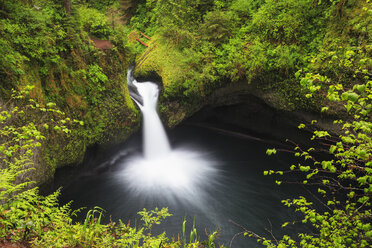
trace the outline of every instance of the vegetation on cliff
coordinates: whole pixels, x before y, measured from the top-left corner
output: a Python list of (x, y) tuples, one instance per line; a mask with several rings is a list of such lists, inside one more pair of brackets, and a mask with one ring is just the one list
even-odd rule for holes
[[(152, 37), (148, 48), (141, 54), (136, 72), (138, 76), (147, 76), (156, 73), (160, 76), (164, 85), (164, 112), (185, 112), (186, 116), (194, 111), (195, 106), (200, 106), (206, 97), (217, 88), (231, 85), (243, 81), (250, 84), (259, 91), (269, 92), (272, 97), (265, 99), (268, 104), (286, 110), (294, 110), (319, 111), (323, 98), (309, 99), (302, 97), (305, 93), (294, 74), (299, 70), (308, 71), (315, 67), (324, 75), (335, 77), (332, 65), (324, 63), (323, 59), (335, 52), (340, 55), (350, 49), (355, 50), (359, 47), (369, 50), (369, 34), (371, 30), (370, 15), (370, 4), (366, 1), (314, 1), (304, 0), (296, 1), (282, 0), (276, 1), (242, 0), (228, 1), (206, 0), (204, 1), (195, 1), (191, 4), (186, 1), (147, 1), (139, 4), (137, 14), (131, 21), (132, 26)], [(353, 80), (350, 74), (341, 73), (344, 82)], [(174, 110), (175, 99), (183, 104)], [(168, 120), (171, 124), (177, 120)], [(310, 63), (313, 59), (317, 63)]]
[[(82, 120), (86, 124), (71, 130), (67, 137), (58, 134), (48, 135), (47, 139), (43, 141), (39, 157), (35, 162), (44, 172), (44, 176), (32, 178), (40, 182), (45, 182), (53, 176), (55, 168), (62, 165), (80, 163), (82, 160), (87, 146), (98, 143), (115, 143), (128, 137), (139, 124), (139, 114), (130, 99), (129, 94), (125, 85), (126, 79), (126, 72), (128, 65), (133, 58), (133, 49), (128, 44), (125, 33), (126, 29), (118, 24), (113, 12), (107, 19), (109, 1), (98, 3), (94, 1), (72, 1), (71, 14), (67, 15), (65, 11), (63, 1), (20, 1), (0, 1), (0, 51), (2, 55), (0, 62), (0, 90), (3, 103), (9, 99), (12, 88), (22, 90), (28, 85), (35, 86), (30, 94), (43, 108), (50, 102), (55, 103), (68, 117)], [(113, 49), (103, 50), (95, 47), (91, 39), (95, 40), (100, 39), (106, 40), (110, 37)], [(29, 118), (34, 119), (42, 118), (42, 115), (38, 114)]]
[[(297, 237), (284, 236), (276, 239), (262, 237), (247, 229), (245, 234), (256, 239), (268, 247), (370, 247), (372, 243), (372, 229), (371, 225), (372, 213), (371, 206), (372, 184), (372, 167), (371, 156), (372, 146), (371, 133), (372, 124), (370, 120), (372, 84), (369, 72), (371, 59), (366, 57), (363, 50), (359, 48), (358, 53), (364, 59), (358, 60), (354, 51), (350, 50), (342, 55), (332, 57), (325, 60), (331, 64), (337, 60), (345, 72), (353, 73), (355, 84), (352, 86), (335, 81), (314, 71), (307, 73), (301, 78), (301, 85), (309, 90), (306, 96), (310, 98), (326, 88), (326, 93), (321, 94), (331, 102), (342, 103), (349, 116), (349, 120), (336, 119), (333, 124), (341, 126), (343, 132), (338, 136), (334, 135), (325, 130), (314, 130), (312, 140), (320, 140), (321, 146), (306, 148), (295, 146), (294, 155), (301, 158), (301, 162), (293, 165), (286, 171), (264, 171), (265, 175), (277, 174), (281, 175), (285, 174), (302, 173), (303, 182), (293, 181), (289, 183), (301, 184), (315, 188), (312, 200), (302, 196), (294, 199), (287, 199), (282, 201), (286, 206), (295, 208), (295, 211), (301, 213), (301, 218), (283, 223), (282, 228), (297, 222), (311, 226), (313, 231), (305, 233), (299, 233)], [(321, 159), (315, 154), (319, 152), (328, 153), (329, 157)], [(276, 154), (278, 150), (270, 149), (266, 152), (270, 155)], [(332, 106), (328, 105), (322, 108), (322, 112), (328, 111)], [(298, 128), (303, 128), (307, 125), (311, 125), (317, 121), (313, 120), (311, 124), (300, 124)], [(282, 181), (275, 181), (279, 186)], [(288, 183), (287, 178), (284, 182)]]

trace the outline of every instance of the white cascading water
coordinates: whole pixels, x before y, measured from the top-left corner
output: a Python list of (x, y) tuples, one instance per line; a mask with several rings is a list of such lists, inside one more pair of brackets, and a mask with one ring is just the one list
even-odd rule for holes
[(206, 206), (205, 202), (208, 197), (206, 193), (206, 189), (213, 184), (217, 171), (210, 158), (204, 154), (192, 150), (188, 148), (183, 148), (171, 149), (167, 136), (157, 112), (157, 100), (159, 92), (159, 88), (156, 83), (148, 82), (137, 82), (131, 75), (131, 69), (128, 72), (128, 84), (132, 98), (137, 104), (141, 110), (143, 117), (143, 138), (144, 156), (136, 156), (128, 159), (125, 163), (124, 169), (121, 175), (127, 188), (135, 195), (141, 197), (160, 197), (173, 202), (186, 202), (198, 207), (203, 208), (203, 211), (209, 211)]
[(167, 136), (160, 119), (157, 113), (157, 106), (158, 94), (159, 90), (157, 85), (151, 82), (142, 82), (144, 83), (133, 82), (133, 85), (137, 88), (138, 92), (142, 97), (143, 102), (142, 105), (137, 102), (137, 103), (141, 110), (143, 116), (144, 150), (145, 157), (148, 159), (152, 159), (163, 156), (167, 155), (170, 151), (170, 147), (169, 142)]

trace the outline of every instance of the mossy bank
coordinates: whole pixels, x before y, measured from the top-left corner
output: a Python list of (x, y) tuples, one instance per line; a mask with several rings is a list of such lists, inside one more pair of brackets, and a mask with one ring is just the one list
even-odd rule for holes
[[(123, 27), (115, 24), (106, 17), (104, 10), (100, 11), (83, 4), (74, 5), (70, 16), (65, 12), (62, 4), (47, 2), (37, 6), (32, 4), (15, 1), (7, 1), (2, 4), (0, 29), (1, 37), (1, 44), (0, 48), (2, 53), (0, 76), (2, 83), (0, 87), (3, 110), (23, 105), (16, 101), (9, 101), (13, 88), (21, 92), (30, 86), (34, 87), (28, 96), (37, 102), (37, 106), (45, 109), (48, 104), (55, 103), (57, 108), (64, 113), (64, 118), (79, 120), (80, 125), (75, 125), (65, 132), (58, 127), (53, 130), (42, 129), (46, 137), (41, 146), (33, 154), (36, 170), (32, 170), (28, 176), (39, 183), (46, 182), (53, 177), (55, 169), (61, 166), (79, 164), (83, 159), (86, 148), (94, 144), (101, 144), (107, 146), (123, 141), (139, 127), (140, 115), (130, 99), (126, 83), (127, 68), (135, 52), (127, 42), (126, 33)], [(33, 122), (37, 125), (39, 121), (44, 119), (45, 113), (39, 112), (27, 117), (26, 122)], [(96, 41), (103, 42), (107, 46), (100, 46)], [(108, 13), (110, 8), (105, 9)]]
[[(185, 2), (174, 5), (163, 2), (144, 5), (138, 9), (139, 14), (132, 19), (132, 26), (141, 30), (150, 36), (150, 40), (144, 37), (137, 36), (148, 45), (136, 58), (135, 77), (144, 79), (158, 78), (163, 87), (160, 103), (160, 112), (165, 123), (172, 127), (189, 117), (206, 105), (232, 104), (228, 100), (236, 101), (238, 95), (252, 96), (260, 99), (266, 104), (277, 110), (294, 113), (300, 119), (310, 120), (311, 116), (321, 114), (321, 107), (325, 105), (335, 105), (326, 99), (324, 91), (311, 98), (305, 97), (308, 92), (302, 79), (310, 71), (314, 71), (332, 80), (342, 82), (350, 88), (355, 81), (347, 64), (366, 64), (366, 57), (371, 51), (368, 32), (371, 28), (369, 3), (364, 1), (330, 1), (315, 3), (311, 1), (252, 1), (236, 1), (218, 4), (212, 0), (210, 4), (197, 3), (189, 5)], [(322, 114), (325, 118), (331, 116), (340, 116), (347, 118), (346, 112), (342, 110), (342, 105)]]

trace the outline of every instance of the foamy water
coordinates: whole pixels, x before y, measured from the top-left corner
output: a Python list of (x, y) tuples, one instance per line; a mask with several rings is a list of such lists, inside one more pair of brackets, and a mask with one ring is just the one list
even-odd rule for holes
[(214, 179), (218, 172), (213, 161), (205, 154), (194, 150), (185, 148), (171, 149), (166, 133), (157, 112), (157, 104), (159, 92), (159, 88), (157, 84), (150, 82), (137, 82), (134, 78), (130, 76), (131, 71), (128, 72), (128, 85), (132, 85), (132, 90), (136, 90), (135, 94), (131, 94), (132, 98), (140, 108), (143, 116), (143, 142), (144, 154), (130, 157), (124, 161), (123, 169), (119, 174), (128, 190), (137, 197), (160, 197), (174, 202), (178, 201), (187, 202), (195, 206), (203, 208), (204, 202), (207, 197), (206, 190), (214, 184)]

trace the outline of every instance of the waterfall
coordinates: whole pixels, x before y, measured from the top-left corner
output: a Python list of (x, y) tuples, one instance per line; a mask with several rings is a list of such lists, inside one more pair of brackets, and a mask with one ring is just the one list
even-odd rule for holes
[(150, 159), (161, 156), (166, 156), (170, 151), (170, 145), (165, 131), (157, 112), (157, 103), (159, 90), (158, 86), (154, 83), (150, 82), (146, 82), (140, 83), (132, 82), (137, 87), (139, 95), (143, 98), (143, 105), (136, 101), (141, 110), (143, 117), (143, 135), (144, 153), (146, 158)]
[(128, 72), (127, 80), (130, 87), (132, 100), (133, 99), (139, 107), (142, 113), (143, 117), (143, 144), (145, 157), (149, 159), (155, 158), (161, 156), (166, 156), (170, 151), (170, 145), (165, 131), (161, 121), (157, 112), (157, 104), (159, 92), (159, 88), (158, 85), (152, 82), (143, 82), (139, 83), (133, 78), (131, 68)]
[(134, 196), (166, 199), (172, 202), (186, 202), (207, 212), (212, 212), (204, 206), (206, 206), (205, 201), (208, 197), (206, 190), (214, 185), (218, 171), (209, 156), (198, 151), (188, 148), (183, 148), (171, 149), (166, 133), (157, 112), (157, 102), (159, 93), (159, 89), (158, 85), (152, 82), (137, 82), (132, 75), (132, 70), (128, 70), (127, 82), (131, 97), (135, 103), (139, 106), (143, 116), (143, 144), (144, 156), (134, 156), (127, 159), (125, 163), (124, 168), (120, 176), (126, 186), (126, 188), (132, 192)]

